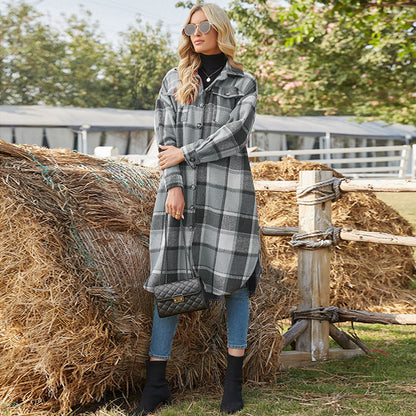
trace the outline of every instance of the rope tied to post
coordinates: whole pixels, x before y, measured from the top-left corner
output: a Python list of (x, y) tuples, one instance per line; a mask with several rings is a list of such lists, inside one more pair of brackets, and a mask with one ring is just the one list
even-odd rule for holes
[[(309, 186), (303, 187), (297, 187), (297, 200), (298, 204), (305, 205), (313, 205), (321, 203), (328, 201), (336, 201), (342, 197), (340, 185), (344, 178), (332, 178)], [(319, 196), (313, 200), (307, 200), (299, 199), (311, 193)], [(329, 186), (332, 187), (329, 189), (324, 189)]]
[[(315, 231), (303, 233), (297, 233), (293, 234), (292, 239), (289, 244), (294, 247), (300, 247), (304, 249), (311, 250), (328, 247), (332, 245), (337, 245), (341, 240), (340, 236), (342, 227), (330, 227), (325, 230), (321, 231)], [(310, 239), (313, 238), (319, 238), (315, 241)]]

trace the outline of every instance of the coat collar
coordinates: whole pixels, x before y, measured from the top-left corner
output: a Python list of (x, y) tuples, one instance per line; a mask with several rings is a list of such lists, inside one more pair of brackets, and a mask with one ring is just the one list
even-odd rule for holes
[(236, 76), (243, 76), (244, 74), (243, 70), (233, 67), (230, 63), (228, 59), (223, 69), (217, 79), (225, 79), (227, 75)]
[[(238, 68), (233, 67), (228, 60), (227, 61), (224, 67), (221, 72), (218, 76), (213, 82), (213, 84), (209, 85), (206, 90), (207, 91), (211, 89), (212, 85), (213, 85), (218, 81), (224, 80), (229, 76), (237, 76), (239, 77), (244, 76), (244, 71)], [(196, 72), (195, 74), (198, 78), (200, 83), (199, 86), (199, 94), (203, 89), (203, 84), (201, 79), (198, 73)]]

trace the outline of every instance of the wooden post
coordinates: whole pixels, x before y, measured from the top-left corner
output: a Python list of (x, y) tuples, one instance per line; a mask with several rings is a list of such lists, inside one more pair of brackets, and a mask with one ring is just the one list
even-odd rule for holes
[[(306, 250), (300, 247), (298, 251), (298, 281), (299, 289), (302, 300), (298, 307), (300, 311), (312, 308), (329, 306), (329, 285), (330, 263), (330, 252), (328, 248), (323, 248), (311, 250)], [(296, 344), (296, 351), (310, 352), (312, 361), (320, 361), (328, 359), (329, 347), (329, 322), (312, 320), (305, 331), (298, 338)], [(331, 226), (331, 201), (312, 205), (305, 205), (299, 204), (299, 233), (325, 230)], [(300, 171), (299, 184), (303, 188), (332, 178), (332, 171)], [(300, 199), (307, 201), (318, 199), (317, 194), (309, 193)]]

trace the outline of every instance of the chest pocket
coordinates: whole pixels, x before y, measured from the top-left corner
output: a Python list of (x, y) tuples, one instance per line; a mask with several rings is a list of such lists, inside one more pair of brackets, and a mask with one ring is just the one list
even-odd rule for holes
[(243, 94), (238, 88), (234, 87), (225, 87), (219, 88), (214, 86), (211, 91), (209, 99), (207, 103), (207, 114), (208, 122), (216, 124), (220, 126), (224, 125), (229, 119), (230, 115), (232, 111), (237, 105), (239, 101), (243, 96)]
[(177, 122), (180, 124), (187, 122), (189, 111), (189, 105), (178, 105), (177, 116)]
[(171, 102), (175, 103), (177, 107), (176, 108), (176, 121), (178, 124), (182, 124), (186, 122), (188, 118), (189, 108), (189, 104), (182, 105), (176, 100), (175, 95), (176, 88), (171, 88), (167, 93), (170, 98)]

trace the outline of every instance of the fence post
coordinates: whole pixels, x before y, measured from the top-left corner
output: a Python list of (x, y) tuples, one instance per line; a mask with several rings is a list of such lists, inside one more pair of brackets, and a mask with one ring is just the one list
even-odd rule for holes
[(398, 177), (401, 179), (405, 179), (407, 171), (408, 166), (408, 162), (410, 158), (412, 150), (411, 146), (403, 146), (403, 150), (401, 152), (401, 159), (399, 169), (399, 173)]
[(412, 180), (416, 179), (416, 144), (412, 144), (412, 153), (411, 157), (412, 161), (411, 168), (411, 178)]
[[(323, 248), (312, 250), (306, 250), (300, 247), (298, 251), (298, 281), (299, 289), (302, 300), (298, 306), (300, 311), (312, 308), (329, 306), (329, 290), (330, 256), (329, 248)], [(298, 338), (296, 342), (296, 350), (310, 352), (312, 361), (320, 361), (328, 358), (329, 348), (329, 321), (323, 321), (311, 320), (306, 330)], [(299, 204), (299, 233), (325, 230), (331, 226), (331, 201), (310, 205)], [(332, 178), (332, 171), (300, 171), (299, 186), (306, 187)], [(309, 193), (299, 200), (313, 200), (319, 197), (314, 193)]]

